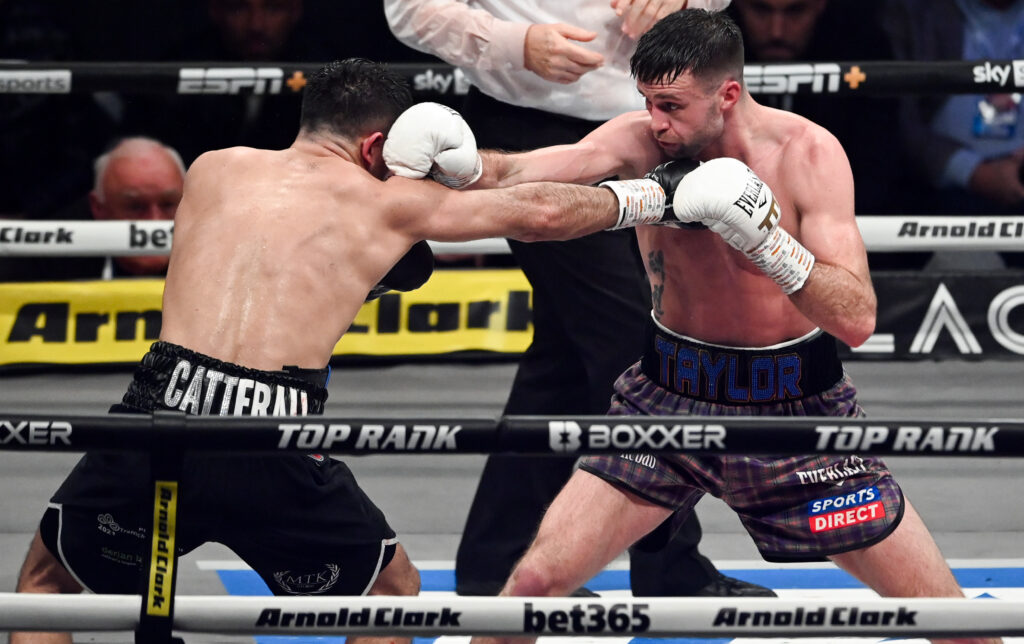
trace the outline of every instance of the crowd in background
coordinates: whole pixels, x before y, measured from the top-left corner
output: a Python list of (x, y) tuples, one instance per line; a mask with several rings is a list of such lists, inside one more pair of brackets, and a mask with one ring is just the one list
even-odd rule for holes
[[(0, 59), (32, 61), (271, 61), (315, 63), (355, 56), (390, 62), (439, 62), (437, 58), (401, 44), (389, 30), (381, 3), (374, 0), (157, 0), (145, 3), (6, 0), (0, 3)], [(186, 166), (203, 151), (235, 145), (286, 148), (295, 136), (300, 95), (188, 96), (126, 91), (120, 92), (0, 95), (0, 218), (85, 219), (93, 215), (85, 202), (100, 180), (94, 173), (95, 160), (125, 136), (146, 136), (177, 150)], [(1024, 186), (1019, 179), (1024, 147), (1019, 93), (984, 96), (835, 97), (826, 95), (758, 96), (759, 101), (808, 116), (834, 133), (846, 148), (856, 178), (858, 214), (1008, 214), (1024, 212)], [(744, 31), (749, 62), (876, 60), (1005, 59), (1024, 58), (1024, 1), (1012, 0), (734, 0), (728, 9)], [(872, 255), (872, 268), (921, 268), (928, 258), (925, 254)], [(20, 270), (0, 266), (0, 280), (54, 277), (24, 264)], [(1021, 266), (1009, 255), (983, 267)]]

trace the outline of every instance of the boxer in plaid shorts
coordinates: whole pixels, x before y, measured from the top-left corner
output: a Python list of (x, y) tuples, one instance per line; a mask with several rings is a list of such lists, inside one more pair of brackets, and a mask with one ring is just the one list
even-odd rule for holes
[[(836, 352), (836, 339), (856, 348), (874, 332), (877, 304), (855, 215), (853, 177), (843, 148), (831, 134), (803, 117), (757, 104), (745, 87), (743, 43), (738, 28), (726, 14), (689, 10), (668, 14), (639, 39), (630, 67), (648, 109), (611, 119), (575, 145), (541, 149), (516, 155), (485, 154), (482, 187), (537, 180), (595, 182), (612, 175), (622, 179), (684, 175), (669, 198), (674, 222), (637, 227), (638, 242), (652, 290), (652, 320), (644, 357), (617, 380), (611, 414), (854, 416), (863, 415)], [(919, 515), (879, 459), (811, 455), (791, 458), (635, 454), (586, 458), (547, 510), (533, 542), (500, 593), (506, 596), (553, 596), (571, 593), (629, 547), (656, 549), (703, 494), (717, 495), (736, 510), (764, 558), (787, 562), (828, 558), (882, 595), (896, 597), (963, 597), (963, 593)], [(694, 160), (705, 170), (733, 166), (739, 160), (751, 169), (745, 184), (733, 173), (693, 175)], [(497, 638), (473, 638), (476, 644)]]
[[(770, 561), (813, 561), (875, 543), (890, 534), (903, 516), (903, 494), (881, 459), (852, 456), (816, 455), (782, 457), (716, 456), (629, 454), (583, 458), (580, 468), (646, 500), (675, 511), (672, 517), (634, 547), (657, 550), (674, 526), (706, 492), (721, 499), (737, 512), (764, 558)], [(669, 331), (652, 319), (644, 357), (616, 381), (610, 415), (791, 416), (861, 417), (865, 414), (856, 399), (856, 390), (838, 360), (834, 338), (819, 331), (793, 341), (762, 349), (740, 348), (706, 344)]]

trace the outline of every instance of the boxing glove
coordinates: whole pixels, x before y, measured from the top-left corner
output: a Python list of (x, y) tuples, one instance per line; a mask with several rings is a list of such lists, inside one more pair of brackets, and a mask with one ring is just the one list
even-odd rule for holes
[(674, 214), (674, 200), (676, 189), (684, 177), (700, 166), (700, 162), (688, 159), (679, 159), (662, 163), (646, 174), (645, 178), (656, 181), (666, 192), (666, 204), (663, 219), (655, 224), (680, 228), (701, 229), (706, 228), (702, 222), (692, 221), (680, 221)]
[(373, 287), (365, 298), (367, 302), (378, 298), (391, 290), (402, 291), (410, 291), (420, 287), (427, 281), (433, 272), (434, 264), (434, 256), (427, 241), (419, 241), (394, 265), (378, 284)]
[(611, 189), (615, 194), (619, 203), (619, 219), (611, 230), (646, 224), (680, 225), (673, 212), (673, 196), (682, 178), (699, 166), (698, 162), (690, 160), (674, 160), (662, 164), (646, 174), (644, 179), (606, 181), (598, 185)]
[(759, 268), (779, 285), (787, 295), (801, 288), (809, 275), (814, 263), (814, 256), (779, 225), (781, 210), (770, 188), (745, 164), (735, 159), (719, 158), (704, 163), (681, 179), (674, 194), (673, 207), (675, 217), (684, 222), (700, 222), (719, 235), (731, 246), (742, 252)]
[(415, 179), (429, 176), (436, 181), (452, 188), (462, 188), (475, 182), (482, 175), (482, 162), (477, 150), (475, 138), (471, 130), (458, 112), (441, 104), (427, 102), (414, 105), (402, 113), (391, 127), (383, 147), (383, 156), (386, 165), (395, 175)]

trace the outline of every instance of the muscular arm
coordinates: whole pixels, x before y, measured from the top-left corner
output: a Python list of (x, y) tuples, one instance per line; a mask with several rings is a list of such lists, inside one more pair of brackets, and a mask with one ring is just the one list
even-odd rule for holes
[(507, 154), (494, 151), (482, 152), (484, 174), (472, 187), (477, 188), (496, 188), (537, 181), (553, 181), (589, 185), (613, 176), (625, 179), (640, 177), (666, 158), (649, 131), (650, 116), (644, 110), (624, 114), (609, 120), (575, 144), (548, 147), (517, 154)]
[(851, 346), (860, 346), (874, 331), (877, 302), (870, 278), (865, 247), (855, 220), (853, 176), (846, 157), (839, 143), (823, 130), (810, 144), (799, 146), (787, 156), (785, 179), (800, 215), (798, 238), (815, 256), (815, 264), (804, 286), (790, 296), (791, 300), (804, 315), (826, 331)]
[(618, 201), (609, 189), (553, 183), (531, 183), (493, 190), (453, 191), (431, 182), (393, 177), (381, 186), (378, 203), (383, 206), (397, 226), (416, 239), (455, 242), (494, 237), (507, 237), (524, 241), (541, 241), (570, 239), (602, 230), (615, 225), (618, 219)]

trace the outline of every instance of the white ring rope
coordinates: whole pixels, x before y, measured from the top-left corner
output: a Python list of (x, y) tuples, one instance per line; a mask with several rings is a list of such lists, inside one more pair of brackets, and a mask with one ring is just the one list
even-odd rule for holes
[[(173, 233), (173, 221), (160, 221), (0, 220), (0, 256), (74, 256), (167, 254), (170, 250)], [(877, 216), (861, 215), (857, 220), (868, 250), (878, 252), (949, 250), (977, 250), (1010, 251), (1024, 249), (1024, 216)], [(456, 243), (430, 242), (435, 253), (507, 254), (509, 249), (505, 239), (486, 239), (472, 242)]]
[[(853, 601), (814, 599), (631, 598), (413, 597), (282, 597), (178, 596), (172, 626), (178, 631), (229, 634), (316, 634), (435, 636), (450, 635), (524, 635), (686, 637), (804, 637), (867, 636), (900, 637), (1024, 635), (1024, 600), (972, 600), (960, 598), (885, 598)], [(0, 593), (0, 630), (131, 630), (137, 625), (141, 597), (133, 595), (84, 595), (80, 596)]]

